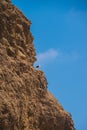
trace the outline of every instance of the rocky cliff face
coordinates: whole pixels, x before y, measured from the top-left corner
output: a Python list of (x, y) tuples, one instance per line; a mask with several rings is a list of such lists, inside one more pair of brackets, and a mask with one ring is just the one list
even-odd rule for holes
[(47, 89), (47, 81), (43, 71), (37, 70), (33, 67), (33, 65), (36, 59), (35, 57), (36, 55), (33, 43), (33, 38), (30, 29), (31, 22), (26, 18), (20, 10), (19, 10), (13, 5), (12, 4), (10, 0), (0, 0), (0, 130), (75, 130), (73, 122), (71, 117), (69, 113), (64, 110), (63, 108), (55, 98)]

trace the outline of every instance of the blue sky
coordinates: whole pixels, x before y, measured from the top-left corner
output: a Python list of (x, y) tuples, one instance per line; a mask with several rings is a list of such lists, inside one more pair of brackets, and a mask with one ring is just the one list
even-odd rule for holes
[(34, 64), (40, 64), (41, 68), (45, 73), (49, 83), (48, 87), (49, 89), (55, 96), (64, 107), (65, 109), (71, 113), (74, 120), (76, 129), (79, 130), (87, 130), (87, 100), (86, 102), (87, 96), (87, 0), (36, 0), (13, 0), (13, 3), (23, 11), (24, 13), (32, 22), (31, 30), (34, 37), (34, 44), (36, 49), (38, 62)]

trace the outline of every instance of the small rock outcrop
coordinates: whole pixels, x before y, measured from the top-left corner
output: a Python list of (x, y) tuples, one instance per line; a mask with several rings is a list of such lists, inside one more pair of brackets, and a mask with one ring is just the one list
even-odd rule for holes
[(73, 121), (71, 115), (67, 112), (64, 109), (55, 98), (47, 89), (47, 81), (43, 71), (42, 71), (35, 69), (33, 65), (36, 60), (36, 55), (33, 40), (34, 39), (30, 31), (30, 27), (31, 23), (23, 14), (20, 10), (11, 3), (11, 0), (0, 0), (0, 130), (75, 130)]

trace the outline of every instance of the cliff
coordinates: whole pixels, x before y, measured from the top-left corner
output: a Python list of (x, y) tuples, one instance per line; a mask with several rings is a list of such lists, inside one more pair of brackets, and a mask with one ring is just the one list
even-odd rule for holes
[(12, 4), (10, 0), (0, 0), (0, 130), (75, 130), (73, 121), (71, 115), (67, 112), (64, 109), (55, 98), (47, 89), (47, 81), (43, 71), (42, 71), (35, 69), (33, 65), (36, 59), (36, 55), (35, 50), (33, 43), (33, 39), (34, 39), (30, 31), (30, 27), (31, 23), (23, 14), (19, 9)]

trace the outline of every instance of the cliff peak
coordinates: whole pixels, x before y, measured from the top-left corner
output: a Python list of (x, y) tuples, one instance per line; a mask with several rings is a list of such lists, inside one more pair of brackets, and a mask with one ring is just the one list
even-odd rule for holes
[[(48, 86), (47, 80), (43, 71), (35, 69), (33, 65), (36, 59), (36, 54), (33, 42), (33, 37), (30, 31), (30, 27), (31, 23), (18, 8), (13, 5), (10, 0), (2, 0), (4, 1), (0, 1), (0, 130), (75, 130), (73, 121), (71, 115), (67, 112), (64, 109), (61, 105), (55, 98), (47, 89), (47, 84)], [(10, 4), (7, 3), (10, 2)]]

